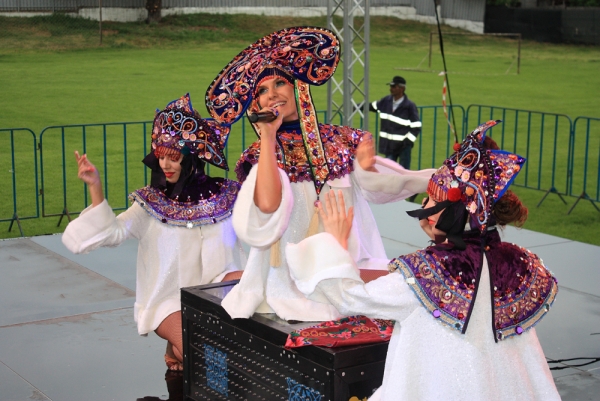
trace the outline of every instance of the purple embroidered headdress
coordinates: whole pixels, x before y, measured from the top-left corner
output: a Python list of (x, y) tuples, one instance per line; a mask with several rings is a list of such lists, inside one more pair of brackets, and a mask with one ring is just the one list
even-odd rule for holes
[(198, 113), (193, 108), (189, 93), (169, 103), (162, 111), (158, 110), (153, 123), (152, 140), (152, 149), (156, 156), (174, 156), (178, 158), (180, 154), (192, 154), (214, 166), (228, 170), (227, 161), (223, 152), (230, 130), (228, 126), (219, 126), (215, 121), (202, 119)]
[(231, 125), (241, 118), (253, 99), (254, 90), (257, 86), (260, 74), (267, 68), (278, 68), (293, 78), (311, 85), (322, 85), (333, 75), (339, 61), (339, 41), (333, 32), (323, 28), (303, 27), (294, 27), (281, 30), (265, 36), (242, 51), (222, 70), (208, 88), (206, 95), (206, 105), (211, 116), (218, 122)]
[(318, 194), (328, 178), (329, 172), (322, 141), (319, 134), (319, 126), (310, 92), (310, 85), (321, 85), (328, 81), (334, 73), (339, 61), (340, 51), (339, 41), (335, 34), (328, 29), (313, 27), (293, 27), (278, 31), (266, 36), (249, 46), (235, 57), (218, 75), (208, 88), (206, 95), (206, 104), (211, 117), (221, 124), (231, 125), (240, 119), (246, 112), (253, 111), (255, 90), (264, 79), (274, 75), (285, 77), (288, 81), (293, 80), (303, 139), (316, 190)]
[(484, 144), (486, 131), (500, 122), (499, 120), (491, 120), (481, 125), (469, 134), (460, 145), (455, 153), (445, 160), (442, 166), (432, 176), (429, 182), (427, 192), (437, 204), (435, 207), (409, 212), (409, 215), (423, 219), (442, 210), (446, 209), (440, 218), (436, 227), (448, 234), (448, 239), (456, 245), (462, 246), (461, 237), (467, 217), (471, 228), (484, 232), (489, 225), (494, 225), (491, 214), (494, 204), (505, 192), (515, 179), (525, 161), (523, 157), (512, 153), (500, 150), (485, 149)]
[[(158, 109), (153, 123), (152, 138), (152, 150), (142, 162), (152, 170), (151, 180), (150, 184), (131, 193), (128, 199), (139, 204), (149, 215), (165, 224), (181, 227), (193, 228), (198, 226), (215, 224), (230, 217), (240, 186), (237, 182), (222, 178), (207, 176), (204, 171), (205, 162), (227, 170), (228, 166), (223, 151), (230, 131), (229, 127), (223, 127), (212, 120), (203, 119), (193, 107), (188, 93), (180, 98), (171, 102), (162, 111)], [(177, 182), (171, 183), (167, 181), (159, 160), (163, 156), (180, 161), (181, 171)]]
[[(397, 270), (402, 273), (407, 283), (425, 308), (440, 322), (461, 332), (466, 332), (478, 292), (485, 256), (489, 273), (493, 329), (495, 341), (524, 333), (542, 319), (550, 308), (558, 291), (557, 281), (538, 256), (523, 248), (501, 241), (498, 231), (492, 228), (496, 223), (492, 212), (495, 204), (502, 197), (521, 169), (525, 159), (515, 154), (499, 150), (487, 149), (484, 145), (486, 131), (500, 121), (488, 121), (470, 133), (462, 143), (455, 146), (456, 150), (432, 176), (427, 190), (428, 194), (437, 204), (429, 208), (408, 212), (411, 216), (423, 219), (442, 211), (435, 227), (447, 234), (441, 241), (436, 238), (436, 244), (410, 254), (393, 259), (388, 266), (391, 271)], [(468, 232), (464, 232), (467, 219), (471, 228)]]

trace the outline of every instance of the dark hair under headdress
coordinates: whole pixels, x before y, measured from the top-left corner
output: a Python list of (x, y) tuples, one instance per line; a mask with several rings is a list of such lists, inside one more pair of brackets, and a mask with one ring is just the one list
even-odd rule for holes
[[(189, 93), (170, 103), (162, 111), (158, 110), (153, 123), (152, 140), (152, 151), (143, 159), (143, 163), (152, 170), (150, 186), (162, 190), (168, 198), (183, 201), (195, 201), (207, 198), (212, 194), (217, 193), (222, 178), (211, 178), (204, 173), (205, 162), (210, 163), (218, 167), (228, 170), (227, 162), (223, 152), (229, 133), (229, 128), (219, 126), (215, 121), (202, 119), (199, 114), (193, 107)], [(159, 157), (169, 157), (173, 160), (177, 160), (183, 155), (181, 162), (181, 173), (177, 183), (168, 183), (159, 162)]]

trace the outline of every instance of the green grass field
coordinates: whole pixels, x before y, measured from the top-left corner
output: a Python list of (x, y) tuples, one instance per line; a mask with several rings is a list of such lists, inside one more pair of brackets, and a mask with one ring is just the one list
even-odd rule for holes
[[(189, 15), (166, 18), (161, 24), (127, 23), (104, 23), (104, 44), (99, 47), (97, 23), (59, 17), (23, 19), (0, 18), (0, 89), (0, 128), (28, 127), (39, 137), (44, 127), (83, 124), (151, 120), (156, 109), (189, 91), (196, 108), (205, 116), (204, 92), (216, 74), (244, 47), (263, 35), (287, 26), (300, 25), (326, 25), (325, 18), (302, 19), (263, 17), (258, 18), (239, 15)], [(453, 103), (465, 107), (471, 104), (487, 105), (568, 115), (598, 117), (600, 48), (595, 47), (542, 44), (524, 41), (521, 50), (521, 74), (516, 74), (517, 47), (515, 40), (468, 35), (446, 37), (445, 48)], [(72, 150), (85, 148), (92, 160), (96, 161), (108, 184), (112, 207), (126, 207), (126, 192), (144, 184), (144, 169), (140, 161), (144, 154), (142, 125), (128, 126), (126, 139), (122, 126), (110, 126), (105, 135), (99, 127), (87, 127), (84, 145), (80, 128), (48, 129), (43, 133), (44, 211), (46, 215), (60, 215), (64, 208), (62, 194), (67, 193), (67, 210), (78, 212), (85, 205), (85, 191), (76, 178)], [(403, 75), (408, 81), (407, 95), (420, 106), (440, 106), (442, 79), (427, 66), (429, 35), (434, 26), (392, 18), (372, 17), (371, 22), (370, 99), (374, 100), (388, 94), (386, 83), (395, 75)], [(568, 196), (566, 205), (553, 193), (537, 208), (552, 175), (547, 150), (552, 148), (553, 138), (528, 138), (507, 133), (504, 139), (507, 150), (530, 151), (527, 181), (529, 187), (541, 186), (542, 191), (514, 187), (531, 210), (526, 228), (580, 241), (600, 245), (598, 230), (600, 215), (589, 201), (581, 201), (571, 214), (566, 214), (576, 199)], [(28, 132), (16, 132), (13, 138), (16, 154), (13, 168), (10, 155), (11, 139), (8, 132), (0, 130), (0, 158), (5, 164), (0, 176), (7, 184), (0, 189), (0, 219), (12, 218), (12, 177), (17, 176), (18, 214), (22, 217), (36, 215), (36, 185), (32, 167), (34, 161), (33, 140)], [(432, 146), (428, 128), (423, 128), (422, 146), (413, 149), (413, 168), (417, 167), (420, 155), (422, 169), (440, 163), (447, 154), (447, 141), (440, 141)], [(29, 236), (63, 231), (66, 219), (57, 227), (59, 216), (22, 220), (24, 232)], [(251, 132), (243, 144), (239, 122), (229, 139), (228, 158), (232, 166), (242, 149), (253, 139)], [(534, 133), (543, 123), (547, 130), (556, 122), (548, 120), (515, 123), (509, 116), (504, 125), (520, 132), (530, 128)], [(567, 138), (558, 122), (557, 158), (565, 158)], [(598, 157), (600, 131), (594, 127), (589, 147), (592, 160)], [(326, 87), (313, 89), (317, 109), (326, 110)], [(0, 238), (20, 236), (16, 226), (8, 233), (9, 222), (0, 222)], [(431, 69), (441, 71), (442, 62), (435, 39)], [(556, 167), (556, 186), (560, 192), (565, 184), (566, 168)], [(588, 182), (595, 196), (598, 184), (598, 171), (591, 171)], [(470, 117), (468, 130), (478, 123)], [(585, 155), (577, 154), (576, 162), (581, 163)], [(444, 31), (461, 32), (445, 26)], [(438, 120), (438, 130), (445, 124)], [(498, 130), (492, 135), (498, 140)]]

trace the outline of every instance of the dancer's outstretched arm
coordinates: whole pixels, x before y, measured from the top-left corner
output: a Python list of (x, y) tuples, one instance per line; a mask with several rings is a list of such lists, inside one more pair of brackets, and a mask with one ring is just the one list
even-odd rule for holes
[(80, 156), (78, 151), (74, 151), (78, 166), (78, 178), (88, 185), (89, 190), (92, 201), (92, 208), (102, 203), (104, 199), (103, 191), (98, 170), (88, 159), (86, 154)]

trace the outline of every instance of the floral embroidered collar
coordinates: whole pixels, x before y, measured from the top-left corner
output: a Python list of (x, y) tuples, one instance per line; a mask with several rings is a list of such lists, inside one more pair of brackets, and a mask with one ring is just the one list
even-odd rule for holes
[(130, 201), (139, 203), (151, 216), (164, 223), (174, 226), (192, 228), (198, 226), (215, 224), (228, 218), (232, 213), (233, 206), (240, 188), (240, 183), (226, 179), (219, 182), (219, 189), (217, 193), (213, 193), (207, 198), (189, 202), (180, 202), (169, 198), (159, 189), (149, 186), (137, 190), (129, 195)]
[(463, 333), (466, 332), (479, 285), (484, 251), (488, 262), (490, 281), (492, 292), (493, 329), (496, 341), (520, 334), (534, 326), (550, 308), (558, 291), (557, 280), (537, 256), (526, 249), (513, 244), (501, 242), (497, 231), (493, 230), (481, 237), (477, 230), (465, 234), (466, 249), (447, 248), (437, 245), (392, 260), (389, 265), (390, 272), (396, 270), (402, 273), (410, 287), (426, 309), (439, 321)]
[[(328, 173), (322, 183), (334, 179), (343, 177), (353, 171), (353, 164), (356, 148), (365, 132), (345, 126), (319, 124), (319, 133), (323, 148), (324, 157), (319, 159), (320, 163), (327, 166)], [(276, 149), (278, 166), (286, 172), (291, 182), (315, 181), (313, 170), (309, 161), (299, 122), (282, 124), (277, 134), (277, 145)], [(257, 163), (260, 155), (260, 139), (244, 151), (235, 168), (238, 180), (243, 183), (252, 166)]]

